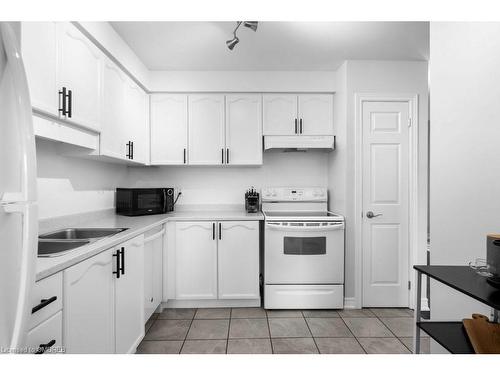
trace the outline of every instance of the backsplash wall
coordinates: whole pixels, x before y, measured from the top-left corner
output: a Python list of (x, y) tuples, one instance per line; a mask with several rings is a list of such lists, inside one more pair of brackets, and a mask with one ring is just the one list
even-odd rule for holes
[(38, 188), (39, 218), (44, 219), (93, 211), (114, 208), (114, 192), (116, 187), (121, 185), (127, 174), (127, 169), (125, 165), (107, 163), (60, 155), (57, 151), (57, 143), (36, 138), (37, 158), (37, 178)]
[(268, 151), (264, 153), (264, 165), (259, 167), (210, 167), (178, 166), (152, 167), (129, 167), (126, 181), (126, 187), (173, 187), (182, 189), (182, 195), (178, 200), (178, 205), (193, 204), (244, 204), (244, 194), (247, 188), (253, 186), (258, 189), (267, 186), (327, 186), (328, 181), (327, 174), (328, 153), (320, 151), (296, 152)]

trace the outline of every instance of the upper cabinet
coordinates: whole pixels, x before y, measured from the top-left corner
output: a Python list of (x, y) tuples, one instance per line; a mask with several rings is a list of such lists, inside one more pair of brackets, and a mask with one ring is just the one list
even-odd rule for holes
[(124, 122), (124, 135), (126, 140), (131, 143), (132, 154), (130, 159), (141, 164), (149, 164), (149, 102), (148, 97), (144, 90), (135, 83), (131, 78), (127, 76), (125, 82), (125, 105), (122, 109), (125, 117)]
[(71, 108), (67, 108), (65, 116), (73, 122), (86, 127), (98, 130), (101, 126), (100, 121), (101, 87), (101, 66), (104, 56), (97, 46), (78, 30), (75, 26), (70, 23), (63, 22), (57, 24), (58, 30), (58, 61), (57, 65), (58, 85), (59, 90), (67, 90), (67, 104)]
[(45, 113), (55, 116), (59, 116), (58, 107), (58, 90), (56, 80), (56, 66), (57, 52), (56, 43), (57, 24), (54, 22), (25, 22), (22, 24), (21, 41), (22, 53), (30, 91), (31, 100), (33, 107)]
[(232, 94), (226, 96), (226, 119), (225, 134), (226, 154), (225, 163), (229, 165), (261, 165), (263, 160), (262, 146), (262, 95), (258, 94)]
[(154, 94), (150, 96), (150, 101), (151, 161), (151, 165), (178, 165), (187, 163), (188, 114), (188, 103), (187, 95), (179, 94)]
[(333, 135), (333, 95), (329, 94), (264, 94), (263, 99), (263, 121), (264, 135)]
[(224, 95), (216, 94), (196, 94), (188, 96), (188, 115), (189, 121), (188, 144), (189, 164), (204, 165), (219, 165), (224, 164), (225, 156), (224, 131)]
[(264, 135), (293, 135), (297, 134), (298, 121), (297, 116), (297, 95), (293, 94), (263, 94), (263, 117)]
[(298, 113), (300, 134), (305, 135), (333, 135), (333, 95), (329, 94), (303, 94), (298, 96)]

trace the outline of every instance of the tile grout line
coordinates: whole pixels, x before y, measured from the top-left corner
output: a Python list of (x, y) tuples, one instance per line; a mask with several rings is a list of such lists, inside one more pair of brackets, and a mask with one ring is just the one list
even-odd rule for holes
[[(377, 319), (391, 332), (401, 345), (403, 345), (404, 348), (409, 349), (400, 339), (389, 327), (389, 326), (385, 324), (381, 318), (382, 317), (380, 317), (376, 315)], [(410, 351), (410, 353), (411, 355), (413, 351), (412, 350), (408, 350)]]
[(274, 347), (272, 338), (271, 333), (269, 319), (269, 317), (267, 313), (267, 310), (264, 309), (264, 311), (266, 315), (266, 319), (268, 328), (270, 344), (271, 344), (271, 355), (274, 355)]
[(194, 313), (192, 318), (188, 329), (184, 338), (183, 342), (179, 351), (179, 353), (180, 355), (187, 339), (187, 337), (188, 335), (192, 325), (195, 317), (197, 313), (198, 309), (195, 309)]
[(369, 354), (368, 353), (365, 349), (361, 343), (358, 339), (358, 338), (354, 333), (346, 322), (345, 323), (344, 317), (342, 317), (339, 313), (339, 315), (343, 322), (351, 333), (358, 344), (362, 349), (365, 354)]
[(318, 352), (318, 354), (322, 354), (321, 353), (317, 344), (314, 336), (310, 328), (306, 318), (304, 315), (303, 310), (301, 310), (301, 314), (303, 318), (310, 333), (316, 348)]
[(230, 308), (229, 320), (228, 325), (228, 330), (226, 340), (226, 348), (225, 353), (227, 356), (228, 352), (229, 338), (230, 330), (232, 319), (232, 314), (233, 308)]

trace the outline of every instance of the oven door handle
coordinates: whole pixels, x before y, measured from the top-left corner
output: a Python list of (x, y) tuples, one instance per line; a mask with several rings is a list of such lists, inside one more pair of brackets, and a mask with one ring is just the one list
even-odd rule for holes
[(290, 225), (290, 222), (274, 222), (266, 222), (266, 228), (274, 230), (283, 231), (308, 232), (318, 232), (338, 230), (343, 230), (345, 227), (344, 223), (330, 222), (325, 223), (321, 222), (320, 225), (311, 226), (306, 225), (311, 223), (309, 222), (292, 222), (301, 225)]

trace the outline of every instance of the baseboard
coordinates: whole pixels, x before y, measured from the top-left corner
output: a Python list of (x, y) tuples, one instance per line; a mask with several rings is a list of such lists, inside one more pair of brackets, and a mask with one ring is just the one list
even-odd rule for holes
[(250, 299), (248, 300), (169, 300), (165, 303), (163, 302), (161, 308), (205, 308), (228, 307), (261, 307), (261, 299)]
[(348, 297), (344, 298), (344, 309), (356, 309), (356, 302), (355, 298), (351, 297), (347, 298)]

